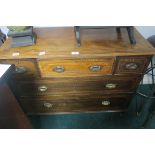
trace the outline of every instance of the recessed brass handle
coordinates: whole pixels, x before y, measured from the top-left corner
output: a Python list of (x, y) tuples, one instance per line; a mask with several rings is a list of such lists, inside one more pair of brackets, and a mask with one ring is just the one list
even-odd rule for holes
[(125, 66), (126, 69), (131, 70), (135, 70), (139, 67), (138, 66), (136, 63), (132, 62), (131, 63), (127, 63)]
[(109, 89), (113, 89), (116, 88), (116, 84), (110, 83), (106, 84), (105, 87)]
[(53, 106), (53, 104), (51, 103), (46, 102), (42, 105), (46, 108), (52, 108)]
[(110, 105), (110, 101), (106, 100), (104, 101), (102, 101), (102, 105), (106, 106)]
[(53, 68), (53, 71), (59, 73), (61, 73), (65, 71), (65, 68), (62, 66), (57, 66)]
[(42, 85), (44, 86), (39, 86), (38, 89), (40, 92), (43, 92), (47, 91), (48, 87), (47, 89), (47, 86), (46, 86)]
[(25, 67), (21, 66), (16, 66), (15, 69), (15, 73), (20, 74), (22, 74), (28, 71), (27, 70)]
[(89, 67), (89, 70), (95, 72), (101, 71), (102, 70), (102, 66), (98, 65), (93, 65)]

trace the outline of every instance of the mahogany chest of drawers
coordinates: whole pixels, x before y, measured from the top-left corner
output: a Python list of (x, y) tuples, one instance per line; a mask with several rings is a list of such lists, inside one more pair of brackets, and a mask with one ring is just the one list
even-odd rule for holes
[(121, 30), (119, 37), (114, 29), (89, 30), (84, 29), (81, 36), (82, 44), (79, 48), (76, 45), (76, 40), (73, 27), (68, 27), (62, 28), (58, 28), (38, 28), (34, 29), (38, 37), (36, 45), (32, 46), (13, 48), (11, 48), (11, 40), (9, 39), (4, 43), (0, 50), (0, 63), (9, 64), (15, 64), (16, 68), (11, 80), (10, 85), (23, 110), (28, 114), (52, 114), (59, 113), (84, 112), (114, 111), (123, 111), (127, 110), (129, 104), (138, 86), (149, 63), (151, 58), (155, 53), (154, 49), (135, 29), (135, 37), (137, 44), (132, 46), (129, 42), (126, 30)]

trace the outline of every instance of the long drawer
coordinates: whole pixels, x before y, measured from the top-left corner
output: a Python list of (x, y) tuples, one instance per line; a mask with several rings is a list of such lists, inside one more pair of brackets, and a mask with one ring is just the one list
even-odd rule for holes
[(134, 92), (140, 78), (136, 76), (131, 78), (127, 77), (117, 76), (107, 76), (105, 77), (100, 77), (74, 78), (59, 78), (48, 80), (25, 81), (13, 81), (12, 83), (12, 87), (18, 95), (22, 97), (24, 96), (28, 96), (51, 95), (60, 95), (77, 94), (81, 94), (86, 91), (99, 93), (106, 94), (117, 93)]
[(43, 77), (49, 78), (52, 77), (74, 77), (89, 76), (108, 75), (112, 74), (114, 59), (113, 57), (106, 57), (108, 58), (96, 59), (81, 59), (57, 60), (53, 59), (45, 60), (38, 60), (38, 63), (42, 78)]
[(61, 113), (80, 112), (84, 112), (103, 111), (122, 111), (126, 110), (131, 99), (131, 95), (121, 95), (111, 96), (107, 95), (109, 96), (104, 96), (96, 98), (91, 98), (73, 99), (58, 100), (56, 99), (46, 99), (42, 100), (29, 98), (25, 99), (21, 99), (21, 105), (27, 114), (39, 114)]

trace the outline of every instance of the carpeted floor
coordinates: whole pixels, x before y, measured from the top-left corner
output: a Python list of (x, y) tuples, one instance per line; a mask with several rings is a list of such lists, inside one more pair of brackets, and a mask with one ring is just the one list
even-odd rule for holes
[[(151, 105), (152, 107), (154, 98), (148, 101), (148, 99), (140, 96), (139, 95), (135, 95), (129, 107), (127, 112), (123, 113), (110, 113), (105, 112), (95, 113), (85, 113), (57, 115), (36, 116), (29, 116), (34, 128), (39, 129), (128, 129), (149, 128), (155, 128), (155, 116), (152, 116), (152, 119), (146, 123), (145, 123), (147, 119), (150, 109)], [(141, 85), (138, 90), (139, 91), (146, 94), (149, 94), (151, 85)], [(145, 104), (147, 100), (148, 102), (149, 103)], [(154, 109), (153, 106), (152, 109)]]

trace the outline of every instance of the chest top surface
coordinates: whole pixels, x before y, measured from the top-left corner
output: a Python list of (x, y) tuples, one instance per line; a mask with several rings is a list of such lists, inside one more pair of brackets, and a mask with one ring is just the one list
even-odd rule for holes
[(132, 46), (129, 41), (128, 35), (126, 29), (122, 28), (119, 36), (114, 28), (106, 29), (101, 29), (97, 30), (93, 29), (81, 29), (81, 47), (77, 47), (75, 35), (73, 27), (53, 27), (51, 28), (33, 28), (37, 35), (37, 41), (35, 45), (31, 46), (23, 47), (11, 48), (11, 38), (7, 39), (5, 43), (1, 46), (0, 51), (0, 59), (31, 58), (43, 58), (41, 59), (60, 57), (60, 58), (69, 57), (80, 57), (109, 56), (119, 56), (142, 55), (155, 55), (155, 49), (148, 43), (146, 39), (143, 38), (135, 28), (135, 37), (137, 44)]

